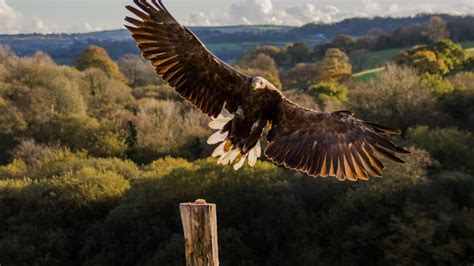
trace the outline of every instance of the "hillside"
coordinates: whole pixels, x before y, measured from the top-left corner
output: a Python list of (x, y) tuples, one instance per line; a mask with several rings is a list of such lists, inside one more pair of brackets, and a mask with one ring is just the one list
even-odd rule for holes
[[(269, 44), (280, 46), (293, 42), (306, 42), (312, 45), (332, 39), (339, 34), (346, 34), (357, 38), (375, 28), (383, 32), (390, 32), (400, 27), (428, 22), (432, 15), (425, 14), (413, 17), (399, 18), (384, 18), (380, 17), (370, 18), (357, 18), (347, 19), (337, 23), (327, 24), (310, 24), (300, 27), (276, 26), (269, 25), (251, 26), (196, 27), (190, 29), (197, 34), (209, 48), (221, 58), (227, 61), (235, 61), (245, 49), (254, 45)], [(90, 45), (99, 45), (106, 49), (113, 59), (117, 59), (128, 53), (138, 53), (126, 29), (81, 34), (56, 34), (42, 35), (38, 34), (16, 35), (0, 35), (0, 43), (10, 46), (19, 55), (26, 56), (31, 55), (39, 50), (46, 52), (59, 64), (71, 64), (80, 52)], [(441, 15), (446, 22), (464, 18), (448, 15)]]

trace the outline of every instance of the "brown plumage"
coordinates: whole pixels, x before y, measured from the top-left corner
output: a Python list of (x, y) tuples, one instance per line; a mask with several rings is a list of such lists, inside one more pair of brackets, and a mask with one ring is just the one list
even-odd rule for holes
[(237, 107), (243, 104), (248, 93), (251, 78), (237, 71), (220, 60), (207, 50), (200, 40), (190, 31), (177, 22), (159, 1), (134, 1), (140, 10), (131, 6), (127, 6), (128, 10), (140, 19), (128, 17), (125, 19), (133, 26), (125, 25), (131, 33), (142, 53), (143, 57), (149, 60), (155, 68), (157, 73), (184, 97), (208, 115), (216, 117), (221, 111), (227, 100), (226, 108), (232, 112), (236, 111)]
[(408, 153), (383, 136), (400, 132), (382, 126), (357, 119), (349, 110), (330, 113), (317, 112), (303, 108), (290, 101), (269, 82), (260, 77), (250, 77), (238, 71), (214, 56), (194, 34), (175, 20), (159, 0), (133, 0), (137, 7), (126, 6), (137, 18), (127, 17), (126, 21), (132, 25), (125, 25), (131, 33), (144, 57), (150, 61), (159, 75), (182, 96), (215, 120), (209, 125), (218, 131), (207, 141), (211, 144), (222, 142), (212, 156), (220, 157), (219, 163), (226, 164), (235, 162), (234, 168), (239, 169), (247, 158), (252, 167), (261, 153), (260, 140), (266, 128), (270, 129), (267, 138), (269, 143), (264, 152), (267, 158), (280, 165), (314, 176), (334, 176), (341, 180), (366, 180), (371, 176), (382, 176), (383, 165), (377, 157), (382, 157), (396, 162), (403, 163), (396, 153)]

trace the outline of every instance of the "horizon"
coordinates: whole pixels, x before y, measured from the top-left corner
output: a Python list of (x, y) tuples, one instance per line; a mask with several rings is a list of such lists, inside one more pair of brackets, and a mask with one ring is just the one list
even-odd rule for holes
[[(400, 19), (413, 18), (419, 16), (448, 16), (461, 17), (474, 16), (474, 14), (462, 15), (451, 14), (445, 13), (417, 13), (417, 14), (406, 16), (375, 16), (367, 17), (357, 16), (344, 18), (340, 20), (331, 22), (309, 22), (302, 25), (289, 25), (267, 24), (247, 24), (213, 25), (206, 26), (202, 25), (183, 25), (189, 28), (221, 28), (244, 27), (268, 27), (297, 28), (302, 27), (309, 24), (326, 25), (332, 25), (343, 22), (347, 20), (358, 19), (367, 19), (369, 20), (377, 18), (388, 19)], [(124, 26), (115, 28), (94, 30), (90, 31), (78, 32), (38, 32), (12, 33), (14, 34), (4, 33), (0, 32), (0, 36), (15, 35), (68, 35), (85, 34), (105, 32), (120, 31), (128, 31)]]
[[(325, 0), (317, 2), (313, 0), (234, 0), (230, 1), (206, 0), (197, 1), (191, 0), (164, 1), (164, 3), (182, 24), (192, 27), (258, 26), (262, 25), (283, 26), (300, 26), (310, 23), (335, 23), (350, 18), (361, 18), (390, 17), (394, 18), (409, 17), (421, 14), (474, 15), (474, 3), (470, 0), (456, 0), (448, 4), (440, 0), (410, 2), (409, 0), (390, 1), (386, 0)], [(44, 0), (40, 2), (31, 0), (0, 0), (0, 21), (5, 21), (0, 27), (0, 34), (5, 35), (11, 34), (46, 33), (83, 33), (122, 29), (127, 12), (125, 6), (133, 2), (129, 0), (81, 0)]]

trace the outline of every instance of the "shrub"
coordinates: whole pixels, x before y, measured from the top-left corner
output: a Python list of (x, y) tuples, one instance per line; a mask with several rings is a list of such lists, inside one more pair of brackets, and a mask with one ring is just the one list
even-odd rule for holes
[(95, 223), (99, 222), (106, 216), (110, 209), (117, 205), (118, 201), (130, 186), (128, 182), (118, 175), (111, 172), (102, 173), (89, 168), (84, 168), (76, 173), (61, 177), (34, 182), (28, 180), (20, 181), (0, 181), (1, 198), (0, 203), (1, 211), (0, 211), (2, 239), (0, 241), (0, 259), (16, 265), (35, 263), (53, 265), (77, 264), (75, 256), (80, 245), (84, 240), (84, 232)]
[(118, 65), (120, 70), (125, 76), (128, 84), (133, 88), (142, 87), (152, 85), (159, 85), (162, 81), (155, 73), (151, 64), (143, 59), (139, 56), (130, 54), (124, 56), (118, 61)]
[(96, 156), (122, 156), (127, 148), (124, 135), (121, 131), (116, 131), (113, 126), (104, 121), (100, 123), (95, 119), (81, 115), (71, 115), (63, 116), (59, 115), (54, 117), (49, 123), (43, 126), (37, 137), (40, 141), (52, 144), (59, 144), (70, 148), (76, 151), (81, 150), (85, 150)]
[(181, 103), (170, 101), (159, 101), (152, 99), (144, 99), (139, 102), (139, 108), (135, 123), (136, 133), (136, 144), (135, 149), (131, 155), (134, 160), (144, 163), (148, 163), (161, 157), (168, 155), (190, 158), (199, 158), (206, 147), (205, 139), (211, 134), (207, 125), (208, 119), (198, 111), (194, 109), (190, 109)]
[(413, 70), (408, 68), (390, 65), (380, 76), (379, 79), (373, 80), (367, 85), (359, 85), (355, 88), (349, 91), (349, 100), (346, 108), (353, 111), (360, 117), (364, 119), (382, 124), (395, 128), (405, 130), (410, 126), (422, 123), (437, 122), (434, 117), (436, 113), (435, 110), (435, 98), (433, 95), (431, 87), (427, 87), (428, 84), (423, 82), (423, 78)]
[(319, 104), (321, 110), (325, 110), (329, 102), (333, 102), (337, 105), (341, 105), (348, 100), (348, 89), (345, 87), (333, 81), (329, 82), (323, 82), (312, 86), (308, 88), (308, 93), (314, 97), (316, 102)]
[(81, 83), (81, 89), (87, 100), (88, 110), (88, 114), (95, 117), (100, 118), (108, 117), (112, 113), (117, 110), (121, 109), (133, 103), (132, 90), (123, 82), (110, 78), (100, 69), (89, 68), (89, 69), (83, 72)]
[(100, 47), (96, 46), (89, 46), (76, 60), (76, 67), (81, 71), (91, 68), (97, 68), (105, 72), (108, 76), (108, 77), (121, 80), (125, 80), (125, 78), (119, 69), (118, 65), (112, 60), (104, 49)]
[(434, 158), (440, 161), (444, 169), (474, 170), (474, 159), (471, 155), (474, 148), (474, 139), (471, 133), (460, 131), (455, 128), (439, 128), (431, 129), (427, 126), (418, 126), (409, 130), (407, 136), (407, 142), (413, 145), (426, 149), (432, 154)]
[(133, 90), (133, 96), (138, 100), (146, 98), (152, 98), (160, 100), (167, 100), (182, 101), (183, 99), (173, 88), (167, 85), (161, 85), (159, 86), (153, 85), (137, 88)]
[(465, 52), (460, 45), (454, 44), (451, 40), (446, 39), (437, 42), (429, 46), (423, 46), (407, 51), (402, 52), (394, 59), (397, 64), (413, 67), (422, 73), (427, 72), (431, 74), (439, 74), (444, 75), (461, 70), (463, 67), (464, 62), (467, 58)]

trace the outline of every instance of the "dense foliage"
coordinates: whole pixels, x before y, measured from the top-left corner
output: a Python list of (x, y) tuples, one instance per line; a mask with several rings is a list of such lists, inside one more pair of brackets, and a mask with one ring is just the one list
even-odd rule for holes
[[(31, 57), (17, 57), (8, 47), (0, 47), (0, 263), (7, 265), (184, 265), (184, 243), (177, 204), (201, 198), (217, 203), (218, 209), (220, 256), (222, 265), (472, 265), (474, 257), (474, 73), (464, 67), (470, 59), (458, 45), (446, 40), (435, 40), (436, 30), (427, 28), (432, 44), (407, 51), (399, 55), (408, 59), (390, 64), (371, 80), (364, 82), (353, 78), (349, 53), (345, 47), (327, 47), (321, 58), (313, 57), (315, 50), (304, 44), (293, 44), (280, 48), (269, 46), (253, 48), (243, 55), (236, 66), (249, 74), (266, 76), (293, 100), (307, 107), (328, 111), (344, 109), (355, 111), (361, 118), (403, 130), (402, 135), (395, 140), (412, 151), (402, 166), (388, 163), (384, 178), (373, 178), (367, 182), (343, 183), (330, 178), (313, 178), (284, 169), (263, 161), (254, 168), (245, 167), (236, 173), (231, 167), (217, 166), (215, 160), (208, 157), (212, 149), (204, 141), (211, 133), (207, 127), (209, 119), (185, 102), (168, 86), (152, 75), (153, 69), (139, 57), (128, 55), (115, 62), (101, 48), (92, 47), (80, 54), (75, 67), (57, 65), (46, 54), (38, 53)], [(338, 37), (339, 44), (350, 40), (346, 37)]]

